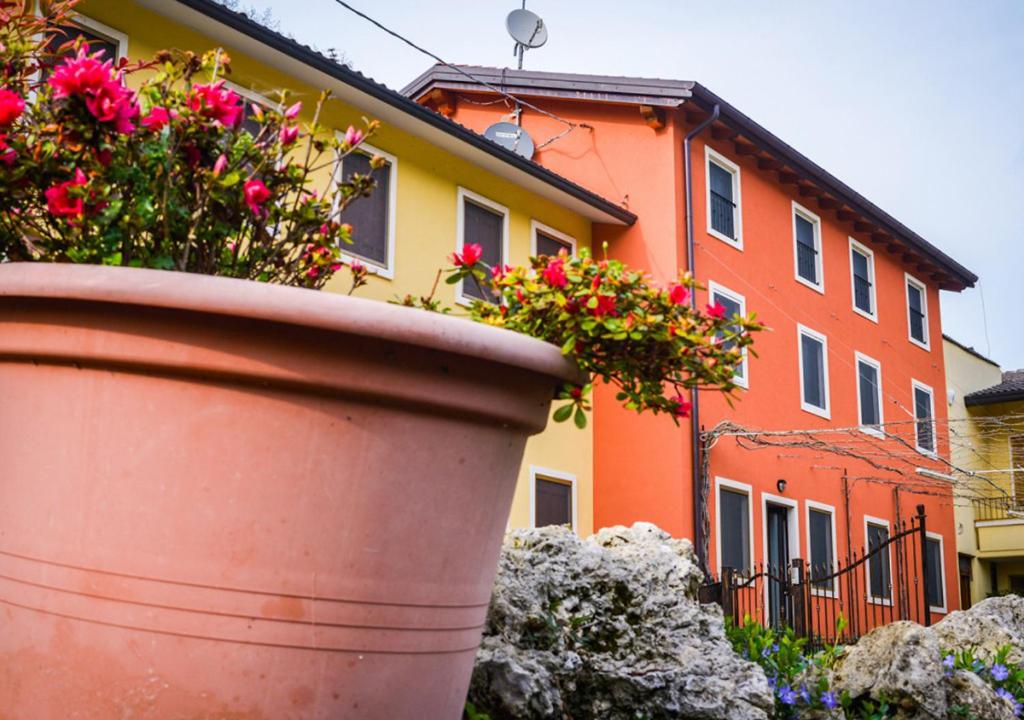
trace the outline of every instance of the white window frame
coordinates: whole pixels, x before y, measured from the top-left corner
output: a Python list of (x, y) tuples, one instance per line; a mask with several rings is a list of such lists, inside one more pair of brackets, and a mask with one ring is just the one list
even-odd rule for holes
[[(869, 356), (855, 350), (855, 376), (857, 400), (857, 419), (859, 428), (862, 432), (880, 438), (884, 438), (884, 414), (882, 384), (882, 367), (880, 362)], [(876, 391), (879, 420), (878, 427), (862, 424), (862, 415), (863, 399), (861, 395), (861, 389), (859, 371), (859, 367), (861, 363), (871, 366), (876, 370), (877, 384)]]
[(578, 484), (576, 475), (541, 466), (529, 465), (529, 528), (536, 528), (536, 483), (538, 478), (571, 486), (571, 528), (574, 532), (578, 532)]
[[(883, 606), (893, 606), (893, 583), (892, 544), (888, 543), (885, 548), (888, 559), (888, 564), (890, 579), (889, 595), (887, 599), (875, 597), (871, 593), (870, 580), (872, 558), (868, 557), (865, 563), (865, 587), (868, 603)], [(873, 525), (886, 528), (887, 539), (891, 539), (892, 528), (890, 522), (886, 519), (868, 515), (864, 515), (864, 536), (865, 540), (864, 547), (865, 557), (870, 552), (869, 533), (868, 526)]]
[[(834, 574), (837, 570), (837, 560), (838, 556), (836, 522), (836, 511), (834, 506), (811, 500), (805, 500), (805, 519), (807, 538), (807, 552), (809, 568), (813, 568), (813, 559), (811, 555), (812, 541), (810, 517), (812, 510), (830, 515), (831, 544), (832, 548), (832, 566), (829, 574)], [(812, 595), (829, 598), (838, 598), (837, 580), (835, 576), (832, 580), (832, 590), (817, 588), (808, 576), (807, 580), (810, 584)]]
[(530, 256), (537, 256), (537, 245), (538, 233), (542, 233), (570, 245), (570, 257), (576, 257), (578, 245), (576, 238), (534, 219), (531, 219), (530, 232), (531, 245), (530, 246)]
[(744, 570), (747, 574), (751, 573), (755, 562), (754, 523), (753, 499), (754, 495), (752, 485), (716, 476), (715, 481), (715, 523), (716, 561), (717, 573), (721, 577), (722, 567), (721, 516), (720, 508), (721, 504), (720, 500), (722, 488), (747, 495), (748, 504), (749, 566)]
[[(794, 277), (797, 281), (821, 294), (825, 294), (825, 285), (823, 255), (822, 226), (820, 217), (795, 201), (792, 201), (792, 225), (794, 272)], [(819, 282), (816, 284), (802, 277), (799, 272), (799, 256), (796, 221), (798, 216), (802, 217), (813, 225), (816, 254), (816, 272)]]
[(273, 109), (278, 107), (279, 103), (271, 100), (270, 98), (252, 89), (229, 80), (224, 80), (224, 87), (233, 91), (248, 101), (259, 105), (266, 109)]
[(948, 605), (945, 569), (945, 558), (944, 539), (941, 534), (932, 532), (926, 532), (926, 538), (932, 540), (938, 540), (940, 551), (939, 575), (943, 604), (939, 606), (935, 606), (929, 605), (929, 611), (937, 613), (946, 614)]
[[(388, 207), (387, 217), (388, 227), (386, 241), (386, 264), (382, 266), (376, 261), (345, 252), (343, 247), (341, 255), (343, 260), (350, 263), (354, 260), (364, 265), (369, 273), (388, 280), (394, 280), (396, 246), (397, 190), (398, 158), (394, 155), (369, 144), (361, 143), (356, 151), (373, 156), (378, 155), (388, 162), (389, 170)], [(344, 156), (338, 160), (335, 172), (335, 182), (339, 182), (344, 176), (343, 172)], [(335, 132), (339, 139), (343, 138), (343, 133)]]
[[(705, 171), (707, 230), (708, 234), (722, 241), (728, 245), (738, 250), (743, 251), (741, 184), (741, 170), (739, 166), (707, 145), (705, 145)], [(733, 181), (733, 195), (735, 200), (734, 217), (734, 227), (736, 231), (736, 238), (731, 238), (716, 230), (712, 226), (711, 197), (710, 168), (712, 162), (731, 174)]]
[[(854, 312), (877, 324), (878, 320), (878, 310), (876, 286), (875, 255), (873, 250), (849, 236), (849, 255), (851, 287), (851, 304)], [(871, 313), (866, 312), (856, 305), (856, 281), (852, 256), (855, 251), (867, 259), (870, 288), (870, 300), (872, 311)]]
[[(911, 343), (927, 351), (930, 351), (930, 313), (928, 303), (927, 285), (909, 273), (905, 271), (905, 297), (906, 309), (905, 313), (907, 324), (908, 338)], [(924, 316), (922, 325), (924, 336), (924, 343), (913, 337), (910, 317), (909, 288), (912, 283), (920, 291), (922, 299), (922, 308)]]
[[(509, 263), (509, 208), (461, 186), (457, 187), (457, 206), (455, 252), (462, 253), (464, 244), (465, 218), (465, 202), (470, 201), (502, 215), (502, 254), (501, 263), (505, 264)], [(456, 303), (465, 306), (471, 305), (477, 298), (463, 293), (463, 280), (456, 285)]]
[(76, 12), (71, 18), (69, 24), (79, 26), (83, 29), (97, 35), (101, 36), (105, 39), (116, 44), (117, 48), (117, 55), (115, 62), (128, 56), (129, 38), (128, 34), (90, 17)]
[[(800, 405), (802, 410), (826, 419), (830, 419), (830, 392), (828, 350), (828, 341), (825, 335), (798, 323), (797, 326), (799, 383)], [(825, 404), (823, 409), (805, 402), (804, 394), (804, 363), (802, 339), (803, 334), (822, 343), (822, 358), (824, 378)]]
[[(709, 301), (714, 304), (714, 298), (716, 294), (724, 296), (738, 303), (740, 308), (740, 314), (744, 316), (747, 314), (745, 297), (710, 279), (708, 285)], [(743, 368), (743, 377), (734, 377), (734, 381), (736, 385), (745, 389), (749, 389), (749, 365), (747, 348), (742, 348), (742, 359), (740, 364)]]
[[(930, 457), (936, 457), (938, 453), (938, 439), (936, 429), (935, 406), (935, 395), (932, 387), (915, 379), (912, 379), (911, 405), (914, 421), (914, 445), (916, 450), (923, 455)], [(922, 447), (918, 445), (918, 424), (920, 421), (917, 414), (916, 391), (919, 389), (928, 393), (930, 405), (930, 420), (932, 428), (932, 442), (935, 447), (930, 450)]]

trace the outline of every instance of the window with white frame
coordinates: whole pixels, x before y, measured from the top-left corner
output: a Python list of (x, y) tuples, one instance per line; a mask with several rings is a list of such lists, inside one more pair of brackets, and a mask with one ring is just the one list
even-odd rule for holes
[(859, 314), (877, 322), (877, 316), (874, 255), (873, 251), (850, 237), (850, 255), (853, 309)]
[(537, 221), (531, 221), (531, 256), (545, 256), (555, 257), (564, 250), (570, 258), (575, 256), (577, 244), (575, 238), (569, 235)]
[(876, 518), (865, 517), (867, 557), (868, 570), (868, 593), (870, 601), (886, 603), (891, 602), (891, 574), (889, 536), (889, 525), (888, 521)]
[[(458, 191), (457, 230), (457, 250), (460, 254), (466, 245), (478, 244), (482, 250), (481, 261), (491, 268), (498, 267), (506, 264), (508, 239), (508, 209), (496, 202), (460, 187)], [(459, 283), (458, 298), (463, 303), (476, 299), (497, 303), (497, 298), (485, 284), (466, 279)]]
[(931, 454), (936, 451), (936, 445), (934, 415), (934, 394), (932, 388), (915, 380), (912, 385), (915, 425), (915, 441), (917, 450), (924, 453)]
[(742, 250), (742, 229), (740, 195), (740, 167), (709, 147), (705, 146), (707, 199), (708, 233), (717, 238), (737, 248)]
[(943, 539), (940, 534), (928, 532), (925, 542), (925, 549), (928, 565), (928, 573), (925, 579), (928, 601), (931, 611), (946, 613), (944, 568), (943, 555)]
[[(395, 223), (397, 184), (397, 158), (374, 147), (363, 144), (357, 151), (350, 153), (341, 159), (339, 171), (343, 181), (348, 181), (355, 173), (363, 176), (370, 175), (377, 184), (370, 195), (352, 200), (339, 216), (340, 220), (352, 225), (352, 244), (341, 246), (342, 254), (360, 259), (379, 275), (388, 278), (393, 277), (393, 263), (395, 248)], [(373, 155), (382, 158), (384, 164), (377, 168), (370, 166)]]
[[(745, 297), (711, 281), (708, 285), (710, 303), (713, 305), (717, 303), (723, 307), (727, 318), (746, 316)], [(740, 361), (736, 364), (734, 379), (737, 385), (745, 388), (749, 387), (748, 368), (748, 354), (744, 347)], [(728, 349), (735, 345), (735, 341), (727, 341), (722, 346)], [(735, 325), (729, 328), (735, 330)]]
[(824, 284), (822, 254), (821, 227), (820, 217), (794, 202), (793, 207), (794, 254), (795, 262), (795, 276), (798, 281), (820, 292), (824, 292)]
[(882, 383), (880, 362), (858, 352), (855, 354), (857, 377), (857, 389), (859, 424), (863, 431), (875, 434), (881, 434), (881, 427), (884, 423), (883, 416)]
[(799, 361), (801, 396), (801, 408), (806, 411), (826, 418), (830, 418), (827, 337), (804, 326), (798, 324)]
[[(100, 53), (103, 61), (109, 60), (115, 63), (128, 55), (128, 36), (123, 32), (86, 16), (75, 14), (73, 22), (48, 29), (47, 48), (50, 52), (56, 52), (58, 48), (81, 38), (83, 43), (88, 44), (90, 54)], [(47, 77), (60, 58), (52, 55), (44, 61), (43, 75)], [(60, 54), (65, 55), (72, 51), (68, 50)]]
[(717, 499), (716, 526), (718, 538), (718, 562), (720, 569), (731, 568), (743, 573), (750, 572), (752, 555), (751, 502), (751, 486), (719, 478), (717, 478)]
[(566, 526), (576, 530), (576, 477), (572, 475), (543, 468), (531, 467), (531, 519), (534, 527), (542, 527), (554, 525)]
[(1017, 505), (1024, 505), (1024, 435), (1011, 435), (1009, 438), (1009, 450), (1012, 485), (1012, 495)]
[(807, 516), (808, 548), (812, 589), (819, 592), (835, 592), (835, 578), (828, 577), (835, 572), (835, 541), (836, 533), (834, 521), (835, 511), (833, 506), (806, 500)]
[(923, 282), (906, 273), (906, 293), (908, 320), (908, 332), (910, 341), (924, 348), (929, 350), (928, 314), (927, 301), (927, 289)]

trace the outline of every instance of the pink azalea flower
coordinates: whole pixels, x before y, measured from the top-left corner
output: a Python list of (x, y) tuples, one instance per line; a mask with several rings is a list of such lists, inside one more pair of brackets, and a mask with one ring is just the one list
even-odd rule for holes
[(235, 127), (243, 119), (242, 106), (238, 94), (224, 86), (224, 80), (210, 84), (202, 85), (194, 85), (189, 97), (189, 108), (205, 117), (211, 118), (225, 127)]
[(269, 198), (271, 194), (269, 190), (261, 180), (255, 179), (251, 179), (246, 181), (243, 187), (243, 192), (246, 204), (254, 215), (261, 217), (267, 213), (262, 206)]
[(173, 120), (178, 117), (178, 112), (159, 106), (154, 106), (146, 116), (142, 118), (140, 125), (145, 128), (154, 132), (159, 132)]
[(350, 125), (344, 136), (344, 143), (350, 147), (354, 147), (360, 143), (363, 140), (364, 136), (363, 132)]
[(8, 127), (21, 116), (25, 108), (25, 101), (20, 95), (6, 88), (0, 88), (0, 127)]
[(0, 133), (0, 162), (8, 166), (13, 165), (17, 158), (17, 152), (6, 143), (7, 135)]
[(299, 135), (299, 128), (296, 126), (283, 126), (280, 131), (279, 138), (281, 145), (286, 147), (295, 143)]
[(672, 303), (676, 305), (684, 305), (688, 303), (690, 298), (690, 292), (688, 288), (679, 284), (671, 284), (669, 291), (669, 298)]
[(677, 418), (682, 417), (688, 417), (692, 406), (691, 402), (681, 395), (677, 395), (672, 398), (674, 405), (673, 413)]
[(726, 308), (716, 301), (714, 304), (708, 304), (706, 308), (706, 313), (711, 317), (717, 319), (725, 319)]
[(615, 296), (601, 295), (597, 296), (597, 306), (589, 309), (591, 315), (597, 318), (600, 318), (606, 315), (616, 315), (616, 300)]
[(214, 177), (219, 177), (223, 172), (226, 168), (228, 163), (228, 159), (225, 154), (221, 154), (215, 162), (212, 170)]
[(112, 61), (100, 62), (100, 53), (89, 56), (87, 45), (83, 45), (76, 56), (67, 58), (55, 71), (48, 80), (54, 91), (54, 98), (82, 97), (90, 113), (100, 122), (112, 124), (117, 132), (127, 135), (134, 130), (133, 119), (139, 113), (134, 93), (123, 85), (121, 75), (114, 70)]
[(84, 216), (84, 200), (81, 196), (71, 197), (69, 193), (69, 188), (84, 186), (88, 181), (81, 169), (76, 169), (74, 179), (59, 184), (49, 188), (44, 192), (47, 202), (48, 209), (55, 217), (80, 218)]
[(541, 274), (547, 284), (555, 288), (563, 288), (568, 284), (567, 276), (564, 269), (564, 261), (560, 258), (551, 261)]
[(287, 109), (284, 113), (284, 117), (289, 120), (294, 120), (299, 114), (302, 108), (302, 102), (300, 101), (294, 104)]
[(480, 244), (474, 243), (464, 246), (462, 253), (453, 253), (452, 260), (455, 266), (460, 267), (470, 267), (476, 264), (481, 259), (483, 250)]

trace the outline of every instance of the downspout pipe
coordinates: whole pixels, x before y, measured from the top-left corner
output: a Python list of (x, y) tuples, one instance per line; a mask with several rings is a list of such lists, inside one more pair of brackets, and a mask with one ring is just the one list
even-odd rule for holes
[[(702, 512), (704, 502), (701, 473), (699, 391), (695, 386), (691, 391), (691, 466), (693, 505), (694, 544), (701, 569), (708, 572), (707, 544), (704, 535), (703, 516)], [(684, 171), (687, 269), (696, 279), (693, 207), (693, 191), (691, 153), (691, 141), (720, 117), (720, 106), (717, 102), (713, 107), (711, 115), (687, 133), (684, 140)], [(695, 312), (697, 307), (696, 293), (691, 293), (691, 307)]]

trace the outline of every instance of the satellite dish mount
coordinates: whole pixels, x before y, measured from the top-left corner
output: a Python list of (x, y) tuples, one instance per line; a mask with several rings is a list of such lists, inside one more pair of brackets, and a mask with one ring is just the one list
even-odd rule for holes
[(525, 0), (523, 0), (522, 8), (514, 10), (509, 14), (506, 20), (506, 26), (509, 33), (515, 41), (514, 53), (518, 58), (518, 69), (523, 69), (524, 50), (539, 48), (547, 42), (548, 34), (545, 23), (537, 14), (525, 9)]

